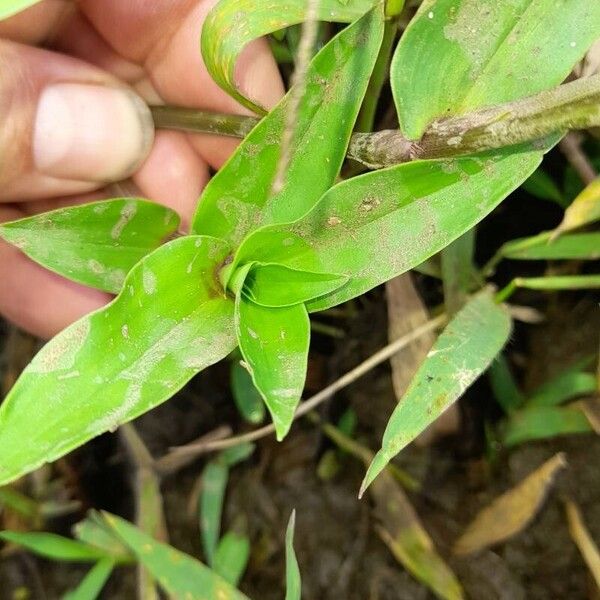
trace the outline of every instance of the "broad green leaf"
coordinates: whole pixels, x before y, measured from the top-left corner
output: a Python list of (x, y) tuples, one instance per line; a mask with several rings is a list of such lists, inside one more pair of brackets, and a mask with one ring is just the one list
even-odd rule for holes
[(523, 404), (524, 398), (519, 388), (509, 367), (508, 362), (504, 354), (499, 354), (488, 370), (488, 375), (493, 393), (498, 402), (507, 414), (515, 410)]
[(350, 277), (350, 281), (340, 289), (307, 304), (310, 311), (324, 310), (357, 296), (421, 263), (467, 231), (483, 218), (536, 168), (542, 157), (538, 152), (507, 155), (501, 152), (447, 161), (417, 161), (366, 174), (341, 183), (330, 189), (307, 215), (292, 224), (266, 227), (251, 234), (239, 248), (235, 262), (241, 264), (253, 261), (278, 263), (294, 269), (326, 273), (338, 273)]
[(149, 571), (166, 593), (175, 598), (189, 600), (248, 600), (247, 596), (238, 591), (213, 571), (200, 562), (170, 546), (158, 542), (121, 518), (104, 513), (104, 518), (114, 531), (135, 555), (138, 561)]
[(217, 459), (209, 462), (205, 467), (202, 474), (202, 489), (199, 500), (200, 527), (203, 550), (208, 564), (212, 566), (220, 535), (222, 509), (229, 472), (227, 465), (222, 461)]
[[(203, 26), (201, 40), (202, 55), (207, 68), (213, 79), (228, 93), (245, 106), (256, 112), (262, 113), (266, 112), (264, 108), (259, 106), (239, 90), (235, 81), (235, 68), (238, 57), (245, 46), (253, 40), (286, 27), (304, 22), (308, 6), (306, 0), (221, 0), (209, 13)], [(337, 0), (320, 0), (317, 4), (317, 20), (333, 22), (351, 22), (362, 16), (375, 4), (375, 0), (351, 0), (344, 2)]]
[(563, 407), (555, 406), (538, 406), (521, 410), (513, 414), (505, 425), (502, 440), (505, 446), (509, 447), (530, 441), (564, 435), (592, 432), (593, 428), (584, 413), (577, 407), (567, 406)]
[(404, 34), (394, 56), (391, 69), (392, 88), (403, 132), (410, 139), (418, 139), (434, 119), (463, 113), (484, 106), (516, 100), (560, 84), (600, 35), (600, 3), (577, 0), (565, 0), (557, 7), (555, 0), (425, 0)]
[(552, 178), (540, 167), (520, 186), (531, 195), (544, 200), (552, 201), (563, 207), (565, 206), (565, 199), (559, 188)]
[(600, 219), (600, 179), (596, 179), (583, 190), (575, 199), (565, 212), (563, 220), (559, 226), (557, 232), (572, 230), (596, 221)]
[(412, 381), (406, 393), (394, 411), (384, 433), (382, 447), (373, 460), (368, 470), (361, 488), (361, 494), (390, 461), (395, 456), (457, 399), (487, 368), (506, 342), (511, 332), (511, 320), (506, 308), (495, 303), (491, 293), (486, 290), (474, 296), (452, 320), (439, 337)]
[(5, 19), (34, 5), (42, 0), (0, 0), (0, 20)]
[(293, 510), (288, 523), (285, 539), (286, 559), (286, 591), (285, 600), (300, 600), (301, 596), (301, 576), (294, 548), (294, 535), (296, 516), (295, 510)]
[(18, 532), (4, 531), (0, 533), (0, 539), (19, 545), (41, 556), (55, 560), (66, 561), (94, 562), (107, 557), (105, 552), (81, 542), (50, 533), (32, 532)]
[(254, 424), (258, 424), (262, 423), (265, 417), (265, 406), (259, 391), (257, 390), (247, 369), (242, 366), (238, 360), (231, 363), (230, 379), (231, 383), (231, 388), (235, 403), (243, 418), (249, 422)]
[(265, 308), (254, 303), (243, 294), (239, 294), (236, 300), (236, 329), (239, 345), (256, 387), (260, 392), (271, 415), (275, 426), (277, 439), (282, 440), (290, 429), (295, 410), (300, 400), (305, 383), (310, 337), (310, 324), (306, 308), (302, 304), (281, 308)]
[(250, 270), (244, 281), (244, 292), (254, 303), (267, 307), (286, 307), (304, 303), (325, 295), (341, 287), (348, 281), (348, 277), (341, 275), (301, 271), (274, 264), (255, 264)]
[(75, 323), (48, 343), (25, 370), (0, 408), (0, 484), (7, 483), (47, 462), (53, 461), (92, 438), (136, 417), (168, 399), (195, 374), (224, 357), (235, 347), (233, 324), (233, 301), (226, 299), (215, 278), (215, 271), (227, 256), (228, 248), (224, 242), (208, 237), (188, 236), (165, 245), (143, 259), (128, 275), (123, 291), (112, 303)]
[(531, 237), (513, 240), (504, 244), (498, 254), (504, 258), (520, 260), (557, 260), (568, 259), (591, 260), (600, 259), (600, 233), (565, 234), (553, 240), (553, 233), (550, 232)]
[(158, 204), (138, 199), (116, 199), (60, 209), (0, 225), (0, 237), (13, 244), (35, 261), (46, 268), (74, 281), (109, 292), (118, 293), (121, 289), (126, 275), (137, 262), (161, 245), (179, 226), (179, 217), (174, 211)]
[(281, 137), (285, 128), (289, 101), (289, 93), (280, 103), (245, 139), (223, 168), (212, 179), (203, 192), (193, 223), (193, 232), (200, 234), (210, 235), (227, 240), (234, 247), (251, 231), (265, 224), (289, 222), (304, 215), (333, 183), (338, 175), (379, 48), (383, 33), (383, 10), (380, 6), (335, 36), (314, 58), (308, 71), (306, 89), (295, 122), (295, 137), (283, 187), (277, 194), (271, 194), (272, 186), (279, 162)]
[(526, 407), (543, 406), (555, 406), (582, 395), (592, 394), (597, 391), (598, 387), (596, 376), (590, 373), (575, 371), (567, 371), (548, 382), (541, 387), (527, 400)]
[(214, 562), (213, 567), (215, 572), (221, 576), (232, 585), (236, 587), (246, 568), (250, 553), (250, 543), (248, 537), (230, 531), (223, 536), (220, 541), (214, 556)]
[(100, 561), (92, 568), (78, 587), (65, 595), (63, 600), (95, 600), (100, 594), (114, 567), (114, 561), (108, 558)]

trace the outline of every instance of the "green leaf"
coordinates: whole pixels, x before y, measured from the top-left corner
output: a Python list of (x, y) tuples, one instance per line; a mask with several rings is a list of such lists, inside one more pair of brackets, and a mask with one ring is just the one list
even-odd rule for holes
[(384, 433), (381, 450), (377, 453), (368, 470), (361, 488), (361, 494), (390, 461), (394, 457), (445, 410), (460, 397), (467, 388), (485, 371), (507, 341), (511, 330), (511, 320), (506, 308), (495, 303), (491, 293), (486, 290), (473, 297), (453, 319), (439, 337), (413, 379), (406, 393), (394, 411)]
[(508, 362), (504, 354), (500, 354), (489, 368), (488, 373), (491, 387), (495, 397), (502, 408), (507, 413), (512, 412), (523, 405), (524, 399), (523, 395), (520, 390), (509, 367)]
[(259, 424), (263, 422), (265, 415), (265, 406), (259, 391), (257, 390), (247, 369), (242, 366), (239, 361), (234, 361), (231, 365), (230, 376), (231, 388), (235, 403), (243, 418), (253, 424)]
[(518, 288), (522, 288), (543, 291), (590, 289), (600, 288), (600, 274), (596, 275), (551, 276), (526, 278), (520, 277), (516, 278), (496, 295), (499, 301), (506, 301), (514, 292)]
[(499, 251), (499, 255), (505, 258), (520, 260), (559, 260), (566, 259), (595, 260), (600, 258), (600, 233), (591, 233), (569, 234), (553, 239), (553, 232), (547, 232), (531, 237), (513, 240), (504, 244)]
[(475, 241), (476, 231), (472, 228), (441, 251), (442, 280), (444, 293), (444, 303), (448, 314), (453, 315), (463, 306), (467, 299), (469, 293), (477, 282), (477, 277), (474, 264)]
[(0, 539), (19, 545), (41, 556), (55, 560), (63, 561), (86, 562), (95, 562), (106, 557), (106, 553), (100, 549), (92, 547), (84, 543), (57, 535), (51, 533), (29, 532), (18, 532), (4, 531), (0, 533)]
[(79, 541), (103, 551), (105, 555), (109, 556), (119, 562), (126, 562), (131, 561), (132, 557), (127, 549), (116, 535), (106, 524), (100, 514), (94, 511), (90, 511), (85, 519), (74, 526), (74, 535)]
[(598, 37), (600, 29), (600, 3), (566, 0), (558, 7), (554, 0), (425, 0), (403, 35), (392, 62), (391, 73), (392, 88), (403, 132), (410, 139), (418, 139), (434, 119), (459, 114), (484, 106), (506, 102), (537, 93), (561, 83)]
[(90, 439), (140, 415), (168, 399), (195, 374), (224, 357), (235, 347), (233, 324), (233, 302), (225, 298), (215, 278), (215, 271), (227, 255), (228, 249), (224, 242), (212, 238), (189, 236), (169, 243), (143, 259), (128, 275), (123, 291), (112, 303), (75, 323), (48, 343), (25, 370), (0, 408), (0, 484), (7, 483), (47, 462), (57, 459)]
[(286, 559), (286, 591), (285, 600), (300, 600), (301, 596), (301, 576), (297, 560), (294, 549), (294, 534), (296, 515), (295, 510), (291, 514), (288, 524), (285, 537)]
[(0, 236), (17, 247), (32, 259), (48, 269), (79, 283), (109, 292), (118, 293), (121, 289), (126, 275), (137, 262), (161, 245), (179, 226), (179, 217), (174, 211), (158, 204), (139, 199), (116, 199), (60, 209), (0, 225)]
[(255, 449), (255, 445), (251, 443), (242, 443), (222, 451), (219, 456), (222, 461), (230, 468), (248, 459), (253, 453)]
[(207, 561), (209, 565), (214, 566), (214, 558), (220, 535), (222, 509), (229, 473), (229, 469), (223, 461), (213, 460), (206, 465), (202, 474), (202, 489), (199, 500), (200, 527), (203, 550)]
[(34, 5), (41, 1), (39, 0), (0, 0), (0, 20), (3, 20)]
[(103, 559), (96, 564), (89, 572), (79, 586), (74, 590), (66, 594), (63, 600), (95, 600), (100, 594), (114, 567), (114, 561), (110, 559)]
[(527, 408), (539, 406), (555, 406), (577, 397), (595, 393), (599, 387), (595, 374), (576, 371), (567, 371), (551, 380), (539, 388), (527, 401), (526, 406)]
[[(281, 139), (285, 128), (290, 95), (286, 96), (278, 106), (254, 128), (225, 165), (212, 179), (203, 192), (193, 223), (193, 232), (223, 238), (235, 246), (251, 231), (265, 224), (289, 222), (305, 214), (334, 182), (338, 175), (379, 48), (383, 33), (383, 10), (380, 6), (335, 36), (314, 58), (308, 71), (306, 88), (295, 122), (295, 136), (284, 184), (280, 192), (271, 195), (272, 186), (279, 162)], [(226, 37), (221, 30), (219, 37)]]
[(252, 376), (255, 386), (260, 392), (272, 417), (275, 426), (277, 439), (282, 440), (290, 429), (295, 410), (300, 400), (305, 383), (310, 337), (310, 324), (306, 308), (303, 304), (281, 308), (265, 308), (254, 303), (240, 293), (236, 300), (236, 330), (241, 352)]
[(246, 568), (250, 553), (250, 543), (248, 537), (230, 531), (223, 536), (220, 541), (214, 556), (214, 562), (213, 567), (215, 572), (221, 576), (232, 585), (236, 587)]
[(521, 187), (530, 194), (540, 199), (552, 201), (563, 207), (565, 206), (565, 199), (559, 188), (552, 178), (540, 167), (523, 183)]
[(287, 307), (306, 302), (327, 294), (343, 286), (348, 280), (348, 276), (333, 274), (307, 272), (288, 268), (284, 266), (275, 264), (254, 264), (248, 273), (244, 282), (244, 293), (255, 303), (265, 307)]
[[(267, 112), (241, 92), (235, 84), (235, 66), (241, 52), (246, 45), (253, 40), (286, 27), (303, 22), (306, 18), (307, 4), (305, 0), (221, 0), (209, 13), (202, 29), (201, 44), (203, 58), (207, 68), (212, 77), (224, 90), (249, 109), (262, 113)], [(333, 22), (351, 22), (363, 15), (375, 4), (374, 0), (352, 0), (343, 3), (338, 0), (320, 0), (317, 4), (317, 20)]]
[(503, 433), (503, 442), (505, 446), (509, 447), (530, 441), (564, 435), (592, 432), (592, 427), (584, 413), (578, 407), (537, 406), (524, 409), (513, 414), (505, 425)]
[(239, 248), (234, 263), (241, 264), (253, 261), (276, 263), (295, 269), (327, 273), (339, 273), (350, 277), (350, 281), (340, 289), (307, 304), (310, 311), (324, 310), (357, 296), (421, 263), (467, 231), (483, 218), (536, 168), (542, 158), (539, 152), (512, 154), (505, 152), (462, 158), (450, 161), (417, 161), (366, 174), (341, 183), (330, 189), (307, 215), (292, 224), (266, 227), (250, 235)]
[(115, 516), (104, 513), (104, 518), (114, 531), (135, 555), (137, 559), (152, 575), (167, 594), (179, 599), (196, 600), (248, 600), (248, 598), (203, 564), (192, 557), (185, 554), (170, 546), (158, 542), (127, 522)]

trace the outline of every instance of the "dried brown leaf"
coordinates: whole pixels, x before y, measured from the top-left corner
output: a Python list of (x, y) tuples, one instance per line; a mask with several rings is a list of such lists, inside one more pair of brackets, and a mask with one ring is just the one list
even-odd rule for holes
[(565, 504), (565, 508), (571, 537), (579, 549), (599, 589), (600, 589), (600, 553), (595, 543), (585, 525), (579, 508), (573, 501), (567, 500)]

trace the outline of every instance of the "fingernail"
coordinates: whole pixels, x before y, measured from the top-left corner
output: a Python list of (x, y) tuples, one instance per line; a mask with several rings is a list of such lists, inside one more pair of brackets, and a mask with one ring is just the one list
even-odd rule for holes
[(151, 115), (147, 106), (137, 94), (125, 88), (72, 83), (61, 83), (48, 86), (40, 95), (33, 133), (33, 160), (38, 171), (57, 178), (104, 182), (123, 179), (132, 174), (148, 155), (154, 138), (154, 129)]

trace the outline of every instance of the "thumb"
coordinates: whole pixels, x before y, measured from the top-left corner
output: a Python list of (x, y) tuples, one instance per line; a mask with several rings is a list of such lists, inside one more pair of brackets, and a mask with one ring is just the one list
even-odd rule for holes
[(111, 76), (83, 62), (61, 54), (0, 40), (0, 112), (2, 119), (0, 130), (0, 201), (18, 201), (86, 192), (131, 175), (145, 159), (152, 145), (154, 132), (151, 115), (142, 99)]

